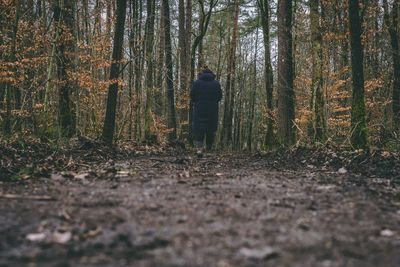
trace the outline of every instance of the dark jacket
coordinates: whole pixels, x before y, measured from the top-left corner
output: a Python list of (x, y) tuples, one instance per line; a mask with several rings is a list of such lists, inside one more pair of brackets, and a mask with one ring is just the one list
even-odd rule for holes
[(215, 78), (215, 74), (208, 70), (204, 70), (199, 76), (198, 80), (195, 81), (191, 89), (190, 96), (193, 103), (193, 122), (192, 126), (195, 133), (200, 131), (201, 132), (212, 133), (217, 130), (218, 122), (219, 101), (221, 100), (222, 96), (222, 92), (220, 84)]

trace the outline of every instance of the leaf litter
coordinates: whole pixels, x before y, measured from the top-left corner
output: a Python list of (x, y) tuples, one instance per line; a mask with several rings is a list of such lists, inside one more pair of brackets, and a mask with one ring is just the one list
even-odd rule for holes
[[(263, 154), (233, 154), (212, 153), (199, 160), (190, 152), (179, 147), (143, 148), (120, 144), (115, 147), (109, 147), (90, 139), (77, 139), (69, 147), (53, 149), (52, 145), (33, 140), (22, 144), (9, 142), (0, 145), (3, 181), (0, 198), (0, 237), (0, 265), (18, 266), (28, 262), (41, 266), (67, 265), (76, 266), (266, 266), (266, 262), (277, 267), (300, 265), (305, 262), (310, 266), (397, 266), (399, 246), (400, 191), (398, 185), (399, 158), (397, 154), (389, 152), (355, 152), (337, 151), (330, 148), (296, 148), (286, 151), (276, 151)], [(23, 179), (11, 179), (28, 166), (28, 177)]]

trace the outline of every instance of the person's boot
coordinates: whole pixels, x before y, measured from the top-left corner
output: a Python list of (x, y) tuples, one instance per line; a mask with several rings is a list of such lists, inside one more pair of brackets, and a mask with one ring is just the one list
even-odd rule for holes
[(195, 142), (196, 151), (196, 155), (198, 158), (202, 158), (203, 156), (204, 151), (203, 144), (202, 142), (196, 141)]
[(202, 158), (204, 153), (203, 150), (204, 149), (199, 148), (201, 149), (197, 149), (196, 154), (198, 158)]

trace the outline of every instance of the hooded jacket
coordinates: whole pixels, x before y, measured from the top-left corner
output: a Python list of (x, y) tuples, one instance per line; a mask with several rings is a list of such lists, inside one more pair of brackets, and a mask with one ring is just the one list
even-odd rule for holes
[(215, 78), (215, 74), (208, 70), (204, 70), (199, 76), (199, 78), (193, 83), (190, 94), (191, 99), (193, 103), (193, 122), (192, 126), (195, 133), (200, 131), (201, 132), (212, 133), (217, 130), (218, 122), (219, 102), (222, 98), (222, 92), (220, 84)]

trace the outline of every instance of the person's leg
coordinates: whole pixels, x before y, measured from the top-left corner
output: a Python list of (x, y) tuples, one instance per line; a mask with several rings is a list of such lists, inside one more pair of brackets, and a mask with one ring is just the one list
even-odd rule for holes
[(206, 148), (208, 151), (212, 149), (215, 138), (215, 132), (210, 132), (212, 133), (207, 133), (206, 136)]
[(203, 131), (196, 131), (194, 134), (194, 144), (195, 148), (199, 150), (204, 148), (204, 138), (205, 132)]

